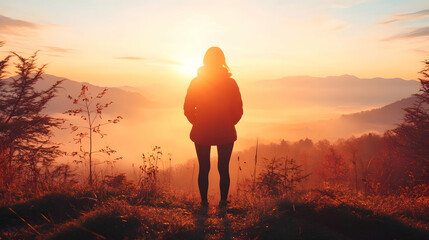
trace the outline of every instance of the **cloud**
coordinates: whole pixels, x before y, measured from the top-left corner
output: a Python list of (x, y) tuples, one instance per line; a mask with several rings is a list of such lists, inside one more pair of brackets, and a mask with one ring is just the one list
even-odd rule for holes
[(340, 31), (345, 29), (349, 27), (348, 25), (339, 25), (330, 29), (333, 31)]
[(182, 64), (183, 63), (174, 60), (164, 59), (157, 59), (154, 61), (165, 64), (178, 65)]
[(384, 40), (391, 40), (407, 38), (412, 38), (425, 37), (429, 36), (429, 25), (428, 27), (424, 27), (415, 29), (412, 31), (404, 33), (399, 34), (395, 36), (390, 37), (390, 38)]
[(129, 60), (146, 60), (146, 58), (139, 57), (129, 56), (126, 56), (122, 57), (115, 57), (114, 59)]
[(58, 57), (66, 57), (64, 55), (54, 54), (46, 54), (47, 56)]
[(392, 19), (394, 20), (389, 20), (384, 22), (376, 23), (376, 25), (384, 25), (393, 23), (399, 21), (399, 19)]
[(414, 49), (413, 51), (415, 52), (426, 56), (429, 55), (429, 51), (425, 49)]
[(37, 29), (41, 27), (41, 25), (34, 23), (21, 20), (15, 19), (1, 15), (0, 16), (0, 33), (7, 34), (17, 35), (21, 35), (21, 30), (25, 29), (26, 30)]
[(180, 62), (172, 60), (166, 59), (162, 59), (156, 58), (150, 59), (141, 57), (131, 56), (125, 56), (121, 57), (116, 57), (113, 59), (126, 60), (142, 60), (146, 61), (151, 64), (160, 65), (174, 65), (181, 64)]
[(45, 51), (51, 52), (62, 53), (69, 53), (75, 50), (72, 49), (69, 49), (63, 48), (52, 46), (45, 46)]
[(375, 24), (377, 25), (384, 25), (389, 24), (400, 21), (401, 20), (414, 19), (428, 17), (429, 15), (429, 9), (425, 9), (417, 12), (407, 13), (402, 14), (398, 14), (390, 16), (391, 20), (386, 21)]
[(340, 31), (345, 29), (349, 27), (349, 23), (344, 21), (344, 20), (333, 17), (329, 15), (316, 15), (310, 19), (310, 23), (318, 29), (325, 31)]
[(401, 14), (397, 15), (396, 15), (391, 16), (397, 19), (411, 19), (420, 18), (424, 17), (429, 16), (429, 9), (425, 9), (417, 12)]

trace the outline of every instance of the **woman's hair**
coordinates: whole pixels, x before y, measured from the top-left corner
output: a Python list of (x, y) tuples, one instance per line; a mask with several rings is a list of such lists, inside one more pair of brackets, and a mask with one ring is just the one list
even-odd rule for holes
[(218, 47), (210, 47), (206, 52), (204, 58), (203, 57), (203, 62), (204, 66), (211, 67), (223, 67), (227, 69), (228, 71), (230, 70), (225, 60), (225, 56), (222, 50)]

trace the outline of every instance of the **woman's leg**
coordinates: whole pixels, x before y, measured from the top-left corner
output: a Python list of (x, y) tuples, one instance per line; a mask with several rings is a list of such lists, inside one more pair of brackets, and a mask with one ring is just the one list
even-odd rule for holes
[(218, 169), (220, 176), (220, 186), (221, 198), (221, 202), (226, 202), (230, 185), (229, 166), (230, 159), (234, 143), (229, 143), (231, 144), (219, 145), (217, 146), (218, 154)]
[(199, 164), (199, 168), (198, 183), (201, 199), (202, 202), (205, 203), (207, 202), (208, 182), (208, 176), (210, 169), (210, 152), (211, 146), (205, 146), (195, 143), (195, 146), (197, 154)]

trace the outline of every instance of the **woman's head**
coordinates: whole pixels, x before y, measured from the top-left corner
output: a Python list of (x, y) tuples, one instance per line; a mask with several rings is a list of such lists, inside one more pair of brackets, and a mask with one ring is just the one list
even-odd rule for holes
[(225, 56), (222, 50), (218, 47), (210, 47), (206, 52), (204, 58), (203, 57), (203, 62), (204, 66), (208, 67), (212, 67), (216, 68), (217, 67), (223, 67), (229, 70), (229, 68), (226, 63), (225, 58)]

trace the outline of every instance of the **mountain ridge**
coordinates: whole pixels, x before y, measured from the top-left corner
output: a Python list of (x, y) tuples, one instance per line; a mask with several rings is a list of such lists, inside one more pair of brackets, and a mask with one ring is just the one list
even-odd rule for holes
[[(306, 136), (312, 138), (316, 138), (325, 137), (331, 139), (339, 138), (371, 131), (383, 132), (388, 129), (392, 128), (397, 124), (402, 121), (404, 108), (412, 105), (414, 98), (410, 95), (398, 101), (397, 99), (387, 104), (380, 104), (380, 106), (366, 111), (358, 111), (347, 114), (343, 114), (336, 118), (325, 120), (317, 120), (292, 124), (281, 121), (277, 123), (259, 123), (263, 133), (273, 138), (277, 138), (284, 134), (294, 136)], [(116, 88), (110, 88), (103, 100), (107, 102), (113, 101), (113, 103), (106, 113), (124, 116), (137, 121), (141, 121), (141, 115), (135, 115), (139, 110), (150, 109), (157, 109), (162, 106), (140, 94), (139, 88), (131, 87), (118, 87)], [(92, 84), (65, 79), (60, 88), (57, 96), (49, 105), (46, 111), (48, 113), (62, 113), (74, 106), (67, 97), (68, 95), (77, 96), (80, 92), (81, 84), (87, 84), (94, 95), (105, 88), (98, 86)], [(51, 75), (44, 75), (45, 79), (38, 87), (43, 88), (62, 78)], [(350, 75), (339, 76), (331, 77), (330, 80), (347, 82), (347, 79), (353, 79), (359, 82), (366, 81)], [(276, 86), (271, 85), (261, 90), (261, 94), (265, 94), (273, 92), (281, 92), (283, 88), (276, 88)], [(417, 87), (418, 81), (412, 84), (413, 93), (417, 92)], [(399, 86), (403, 86), (404, 80), (397, 78), (393, 81), (399, 82)], [(343, 103), (340, 97), (336, 96), (336, 103)], [(379, 78), (374, 78), (381, 82), (392, 81)], [(253, 129), (248, 129), (249, 133), (253, 134), (259, 134), (262, 132), (257, 132), (253, 133)], [(404, 95), (411, 89), (406, 89), (400, 94)], [(284, 107), (291, 102), (280, 102)], [(170, 118), (180, 117), (178, 115), (169, 115)], [(250, 109), (255, 106), (248, 106), (244, 98), (245, 105)], [(354, 99), (359, 103), (362, 97)], [(164, 94), (161, 89), (156, 94)], [(313, 81), (320, 78), (312, 78), (308, 81)], [(300, 99), (295, 99), (293, 103), (297, 103)], [(244, 89), (243, 94), (247, 94), (246, 89)], [(262, 101), (271, 96), (269, 94)], [(265, 104), (264, 107), (268, 108), (271, 107)], [(300, 81), (298, 78), (291, 81)], [(176, 102), (173, 106), (179, 106)], [(314, 98), (311, 98), (317, 103)]]
[(337, 118), (292, 124), (284, 123), (273, 124), (265, 129), (264, 132), (274, 132), (279, 135), (272, 135), (268, 138), (276, 139), (283, 138), (295, 140), (306, 138), (317, 140), (323, 139), (334, 140), (343, 138), (347, 138), (351, 136), (358, 136), (370, 132), (377, 132), (381, 134), (388, 130), (392, 129), (402, 122), (405, 113), (404, 108), (412, 106), (416, 99), (415, 95), (399, 100), (387, 105), (369, 110), (361, 111), (348, 114), (344, 114)]
[[(255, 81), (251, 87), (246, 87), (250, 100), (248, 104), (257, 108), (280, 108), (287, 105), (306, 107), (310, 105), (318, 104), (326, 106), (337, 106), (340, 104), (346, 106), (351, 106), (357, 108), (361, 108), (379, 106), (383, 106), (409, 96), (417, 92), (420, 86), (419, 82), (414, 80), (406, 80), (399, 78), (361, 78), (351, 75), (342, 75), (340, 76), (318, 77), (299, 76), (297, 77), (286, 77), (278, 79)], [(265, 99), (261, 102), (259, 99)]]
[(44, 111), (47, 113), (62, 113), (74, 106), (68, 96), (77, 97), (81, 91), (82, 84), (87, 85), (91, 94), (94, 96), (105, 89), (108, 89), (107, 94), (100, 100), (103, 102), (114, 102), (110, 107), (106, 109), (106, 113), (109, 113), (117, 115), (124, 115), (129, 116), (134, 114), (132, 109), (143, 108), (152, 108), (156, 106), (156, 103), (150, 100), (141, 94), (136, 92), (128, 91), (115, 87), (102, 87), (86, 82), (81, 82), (48, 74), (43, 74), (43, 80), (39, 81), (35, 87), (39, 89), (45, 89), (57, 81), (63, 80), (59, 87), (56, 98), (55, 96)]

